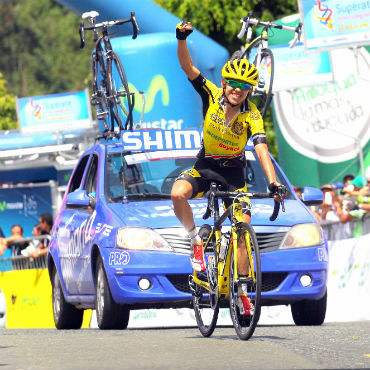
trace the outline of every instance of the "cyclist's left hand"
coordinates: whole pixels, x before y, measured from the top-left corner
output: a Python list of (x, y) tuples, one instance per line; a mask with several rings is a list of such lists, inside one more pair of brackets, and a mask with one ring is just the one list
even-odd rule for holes
[(277, 193), (280, 194), (278, 195), (274, 195), (274, 200), (279, 201), (280, 203), (280, 197), (281, 197), (282, 200), (284, 200), (287, 192), (287, 190), (286, 186), (281, 184), (277, 182), (273, 182), (271, 183), (270, 183), (269, 187), (268, 187), (271, 193)]

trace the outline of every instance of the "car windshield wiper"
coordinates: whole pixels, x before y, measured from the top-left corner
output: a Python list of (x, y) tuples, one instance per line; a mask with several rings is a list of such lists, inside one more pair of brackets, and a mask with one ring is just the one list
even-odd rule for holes
[(111, 199), (115, 202), (126, 199), (129, 200), (147, 200), (145, 199), (152, 200), (166, 200), (171, 199), (171, 195), (170, 194), (158, 193), (137, 193), (133, 194), (127, 194)]

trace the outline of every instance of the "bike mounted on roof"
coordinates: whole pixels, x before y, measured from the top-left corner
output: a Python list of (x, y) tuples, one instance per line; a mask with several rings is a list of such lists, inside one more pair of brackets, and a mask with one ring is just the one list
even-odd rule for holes
[[(294, 32), (294, 37), (289, 44), (292, 49), (296, 43), (300, 41), (302, 28), (302, 22), (296, 27), (281, 25), (270, 22), (264, 22), (258, 19), (252, 17), (252, 13), (249, 12), (246, 16), (241, 19), (242, 27), (237, 37), (241, 40), (247, 32), (245, 45), (239, 50), (233, 53), (231, 59), (237, 59), (246, 58), (255, 65), (259, 72), (259, 82), (253, 89), (250, 100), (257, 106), (263, 118), (265, 117), (268, 108), (271, 102), (273, 95), (274, 63), (273, 52), (268, 46), (269, 30), (274, 29), (281, 29)], [(253, 26), (263, 26), (261, 34), (252, 40)]]
[[(91, 56), (91, 65), (93, 77), (91, 104), (95, 106), (97, 119), (102, 121), (105, 129), (102, 135), (96, 139), (103, 138), (108, 139), (119, 138), (122, 130), (132, 130), (134, 125), (133, 116), (133, 111), (135, 104), (135, 94), (130, 91), (125, 71), (122, 63), (118, 55), (113, 51), (110, 39), (109, 28), (127, 23), (131, 23), (133, 28), (132, 32), (133, 34), (132, 38), (136, 39), (139, 28), (135, 17), (135, 13), (131, 12), (130, 18), (96, 23), (96, 18), (100, 14), (95, 11), (91, 11), (82, 14), (82, 19), (86, 20), (92, 25), (86, 27), (83, 20), (80, 22), (79, 31), (81, 43), (79, 48), (83, 48), (85, 44), (85, 30), (91, 30), (94, 36), (95, 48)], [(142, 120), (145, 105), (144, 92), (139, 91), (143, 98), (143, 106), (140, 120)]]

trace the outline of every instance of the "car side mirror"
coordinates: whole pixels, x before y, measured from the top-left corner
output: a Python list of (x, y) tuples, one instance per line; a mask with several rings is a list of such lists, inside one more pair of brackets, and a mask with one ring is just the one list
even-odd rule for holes
[(90, 198), (85, 190), (77, 190), (68, 194), (66, 200), (66, 204), (67, 206), (76, 207), (81, 207), (81, 208), (90, 206)]
[(302, 199), (304, 203), (308, 206), (317, 206), (322, 204), (323, 202), (324, 197), (323, 192), (319, 189), (312, 187), (304, 187), (302, 194)]

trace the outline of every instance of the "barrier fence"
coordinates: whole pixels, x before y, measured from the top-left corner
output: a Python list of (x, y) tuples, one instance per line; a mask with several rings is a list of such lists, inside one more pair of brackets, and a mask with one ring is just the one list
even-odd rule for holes
[(366, 215), (359, 219), (354, 219), (345, 223), (341, 223), (340, 221), (322, 221), (321, 226), (325, 234), (328, 241), (333, 241), (338, 240), (349, 239), (359, 237), (370, 233), (370, 215)]
[(35, 237), (25, 238), (13, 241), (11, 247), (8, 248), (5, 253), (4, 256), (0, 256), (0, 272), (15, 270), (36, 269), (42, 269), (47, 267), (47, 256), (46, 254), (34, 259), (34, 258), (27, 257), (19, 254), (19, 245), (28, 245), (32, 242), (38, 240), (46, 240), (50, 241), (51, 238), (50, 235), (44, 235)]

